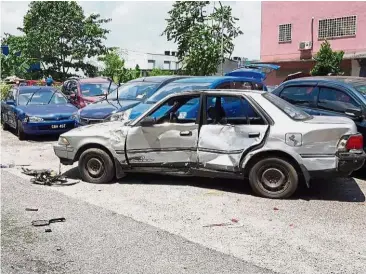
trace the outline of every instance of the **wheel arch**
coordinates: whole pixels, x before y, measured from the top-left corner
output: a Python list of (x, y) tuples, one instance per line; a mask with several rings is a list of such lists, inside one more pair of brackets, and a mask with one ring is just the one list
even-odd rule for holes
[(254, 164), (260, 160), (265, 158), (272, 157), (280, 158), (286, 160), (292, 164), (299, 175), (301, 182), (303, 182), (309, 187), (309, 183), (310, 177), (309, 173), (305, 167), (297, 160), (291, 155), (289, 153), (279, 150), (264, 150), (266, 151), (261, 151), (257, 153), (250, 157), (250, 158), (245, 164), (243, 168), (243, 173), (245, 178), (249, 178), (249, 173)]

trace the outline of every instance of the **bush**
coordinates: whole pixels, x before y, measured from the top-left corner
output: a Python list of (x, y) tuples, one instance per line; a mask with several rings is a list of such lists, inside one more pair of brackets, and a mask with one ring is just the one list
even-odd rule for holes
[(1, 95), (0, 99), (3, 100), (8, 94), (11, 88), (11, 85), (7, 84), (3, 82), (1, 82), (0, 85), (1, 92), (0, 97)]

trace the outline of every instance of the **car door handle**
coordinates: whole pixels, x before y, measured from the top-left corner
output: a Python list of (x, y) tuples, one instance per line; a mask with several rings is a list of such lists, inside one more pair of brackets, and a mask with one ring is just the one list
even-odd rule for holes
[(250, 132), (252, 133), (248, 133), (249, 138), (256, 138), (260, 136), (260, 133), (258, 132), (254, 132), (256, 133)]
[(181, 131), (180, 134), (180, 136), (192, 136), (192, 131)]

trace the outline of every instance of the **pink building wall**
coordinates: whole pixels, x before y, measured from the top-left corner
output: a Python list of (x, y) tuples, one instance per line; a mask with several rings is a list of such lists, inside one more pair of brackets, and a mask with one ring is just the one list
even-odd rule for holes
[[(355, 37), (339, 38), (329, 40), (333, 50), (343, 50), (347, 54), (353, 54), (361, 52), (366, 52), (366, 2), (266, 2), (262, 1), (261, 32), (261, 62), (270, 62), (294, 60), (300, 60), (300, 52), (298, 49), (300, 41), (311, 41), (311, 25), (312, 17), (314, 17), (313, 32), (313, 55), (318, 51), (323, 40), (318, 40), (318, 30), (319, 20), (323, 19), (350, 16), (356, 15), (356, 33)], [(278, 43), (279, 24), (292, 24), (292, 41), (288, 43)]]

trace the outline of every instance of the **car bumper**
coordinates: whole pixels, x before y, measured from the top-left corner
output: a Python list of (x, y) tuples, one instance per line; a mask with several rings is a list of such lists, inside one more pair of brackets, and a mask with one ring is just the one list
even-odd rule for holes
[(69, 146), (62, 145), (56, 144), (58, 145), (54, 145), (54, 152), (58, 158), (59, 158), (61, 163), (65, 165), (71, 165), (74, 163), (74, 159), (75, 153), (73, 148)]
[(61, 134), (70, 130), (76, 127), (77, 125), (75, 121), (73, 120), (63, 120), (61, 121), (51, 121), (35, 123), (30, 122), (26, 123), (27, 122), (22, 122), (23, 129), (26, 134), (31, 135), (44, 135)]
[[(333, 156), (334, 164), (328, 166), (324, 165), (322, 169), (316, 169), (308, 170), (311, 178), (330, 178), (346, 176), (350, 175), (352, 172), (357, 170), (363, 167), (364, 163), (365, 163), (366, 155), (364, 151), (358, 153), (339, 153), (335, 158)], [(321, 163), (324, 164), (326, 160), (328, 160), (330, 164), (333, 161), (329, 158), (330, 159), (322, 159), (317, 164)], [(311, 159), (315, 162), (317, 160)]]

